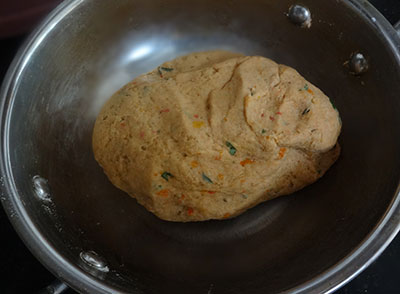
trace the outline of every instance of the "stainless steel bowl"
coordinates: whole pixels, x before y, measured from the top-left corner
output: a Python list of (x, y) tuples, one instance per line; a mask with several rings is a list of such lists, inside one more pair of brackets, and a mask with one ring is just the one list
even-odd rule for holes
[[(58, 277), (82, 293), (308, 293), (331, 292), (357, 274), (378, 256), (399, 230), (400, 213), (398, 191), (400, 175), (400, 82), (400, 42), (396, 32), (384, 18), (365, 1), (348, 0), (334, 1), (302, 0), (311, 12), (312, 24), (309, 29), (293, 24), (286, 14), (293, 2), (286, 0), (228, 0), (224, 1), (154, 0), (76, 0), (66, 1), (53, 12), (28, 40), (11, 66), (1, 91), (1, 137), (2, 201), (16, 230), (38, 259)], [(207, 49), (227, 49), (253, 55), (262, 55), (294, 67), (331, 97), (343, 117), (343, 131), (340, 139), (343, 151), (338, 163), (317, 183), (295, 194), (265, 203), (231, 220), (183, 224), (160, 221), (129, 197), (111, 185), (94, 159), (91, 148), (91, 137), (94, 120), (101, 106), (112, 93), (136, 76), (175, 56)], [(369, 70), (360, 76), (350, 75), (346, 62), (354, 52), (361, 52), (369, 63)]]

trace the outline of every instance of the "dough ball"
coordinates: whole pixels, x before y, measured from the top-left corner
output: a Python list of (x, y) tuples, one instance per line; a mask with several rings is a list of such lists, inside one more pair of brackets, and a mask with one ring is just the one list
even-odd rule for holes
[(323, 175), (338, 157), (340, 151), (337, 141), (341, 128), (341, 123), (338, 112), (324, 93), (301, 76), (296, 70), (260, 56), (249, 56), (223, 51), (211, 51), (190, 54), (165, 63), (151, 72), (138, 77), (114, 94), (101, 111), (96, 121), (93, 136), (93, 148), (95, 157), (113, 184), (133, 197), (147, 209), (162, 219), (172, 221), (197, 221), (229, 218), (240, 214), (261, 202), (292, 193), (314, 182)]

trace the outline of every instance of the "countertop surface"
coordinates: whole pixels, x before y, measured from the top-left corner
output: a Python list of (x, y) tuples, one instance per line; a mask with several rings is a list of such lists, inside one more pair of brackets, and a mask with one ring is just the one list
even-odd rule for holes
[[(3, 209), (0, 209), (0, 233), (2, 240), (1, 244), (0, 257), (1, 264), (0, 271), (0, 292), (4, 294), (25, 293), (36, 293), (54, 280), (54, 276), (39, 263), (28, 250), (19, 238), (10, 223)], [(400, 234), (376, 261), (357, 277), (342, 288), (335, 292), (335, 294), (356, 294), (360, 293), (379, 294), (394, 294), (400, 293)], [(11, 38), (0, 40), (0, 80), (1, 82), (9, 65), (12, 59), (25, 36), (18, 36)], [(376, 6), (389, 20), (393, 24), (400, 20), (400, 0), (373, 0), (369, 1)], [(72, 290), (68, 290), (67, 293), (77, 293)]]

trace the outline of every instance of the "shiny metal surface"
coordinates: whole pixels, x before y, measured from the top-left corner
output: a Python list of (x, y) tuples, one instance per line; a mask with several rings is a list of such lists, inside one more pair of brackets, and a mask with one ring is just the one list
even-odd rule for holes
[(51, 201), (50, 194), (50, 189), (47, 180), (37, 175), (35, 175), (32, 179), (33, 186), (34, 190), (34, 192), (36, 195), (40, 200)]
[(95, 269), (100, 271), (103, 272), (108, 272), (109, 270), (107, 263), (104, 259), (95, 252), (93, 251), (84, 251), (80, 253), (80, 258), (87, 264)]
[(311, 25), (312, 19), (310, 10), (306, 7), (297, 4), (295, 5), (290, 6), (288, 14), (290, 21), (299, 26), (309, 28)]
[[(399, 40), (393, 27), (366, 1), (302, 1), (313, 12), (313, 26), (307, 31), (290, 23), (285, 14), (293, 3), (289, 1), (257, 0), (196, 1), (77, 0), (63, 2), (29, 39), (11, 66), (1, 92), (1, 165), (3, 190), (2, 201), (14, 226), (33, 253), (57, 276), (82, 293), (216, 293), (220, 294), (257, 293), (316, 293), (331, 292), (353, 277), (377, 257), (399, 231), (400, 212), (398, 190), (400, 175), (400, 103), (398, 99), (400, 72)], [(91, 136), (94, 120), (101, 106), (113, 92), (136, 76), (153, 68), (164, 61), (189, 52), (217, 48), (262, 55), (294, 67), (309, 80), (319, 86), (333, 101), (341, 113), (343, 130), (340, 140), (343, 151), (338, 163), (317, 183), (293, 195), (265, 203), (234, 219), (184, 224), (164, 222), (149, 213), (132, 199), (111, 185), (94, 159), (91, 148)], [(362, 51), (371, 62), (369, 71), (359, 77), (351, 76), (343, 65), (351, 52)], [(90, 271), (80, 257), (80, 252), (94, 250), (107, 261), (109, 272)], [(36, 197), (32, 179), (35, 174), (47, 179), (51, 189), (51, 203), (44, 203)]]
[(399, 38), (400, 36), (400, 21), (398, 21), (395, 25), (395, 30), (396, 28)]
[(57, 280), (52, 283), (45, 288), (41, 290), (38, 294), (60, 294), (65, 293), (65, 291), (69, 289), (67, 285), (64, 283)]
[(350, 72), (355, 75), (360, 75), (364, 73), (368, 70), (369, 66), (369, 64), (365, 56), (361, 53), (358, 52), (353, 54), (352, 55), (349, 61)]

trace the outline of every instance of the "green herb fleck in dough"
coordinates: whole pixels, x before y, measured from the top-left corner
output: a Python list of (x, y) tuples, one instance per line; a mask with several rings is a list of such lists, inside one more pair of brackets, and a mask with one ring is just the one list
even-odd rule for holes
[(160, 76), (161, 77), (163, 77), (163, 71), (168, 72), (174, 71), (173, 70), (173, 68), (162, 67), (158, 67), (157, 69)]
[(169, 177), (170, 178), (174, 176), (170, 173), (168, 172), (163, 172), (161, 176), (163, 177), (161, 178), (163, 178), (167, 181), (169, 181)]
[(232, 156), (236, 154), (237, 150), (236, 149), (230, 142), (226, 141), (226, 145), (229, 149), (229, 152)]
[(262, 129), (261, 133), (264, 134), (266, 133), (266, 130), (264, 129)]
[(329, 100), (332, 106), (336, 111), (337, 109), (335, 105), (330, 98)]
[(302, 115), (305, 115), (309, 113), (310, 112), (310, 108), (308, 108), (304, 109), (304, 111), (302, 113)]
[(309, 88), (308, 84), (305, 84), (303, 88), (299, 89), (299, 91), (304, 91), (302, 90), (307, 91), (309, 90)]
[(169, 72), (173, 71), (173, 68), (161, 67), (160, 68), (161, 70)]
[(209, 183), (213, 183), (213, 181), (203, 173), (202, 172), (202, 177), (205, 181)]

